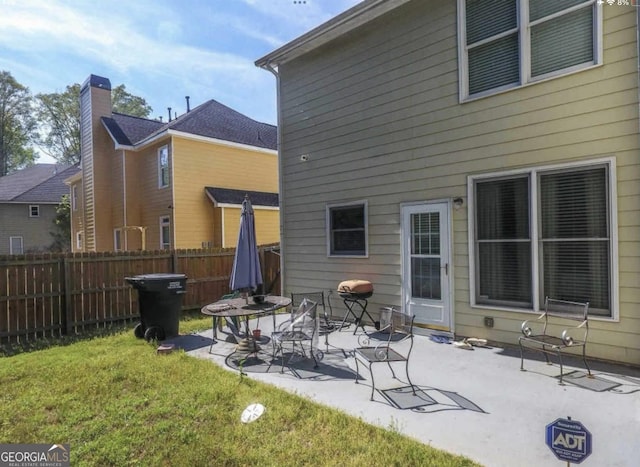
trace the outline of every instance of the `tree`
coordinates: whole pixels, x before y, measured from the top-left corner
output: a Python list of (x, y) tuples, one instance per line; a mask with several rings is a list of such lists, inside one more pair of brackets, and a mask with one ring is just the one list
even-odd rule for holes
[[(42, 94), (37, 94), (37, 114), (42, 126), (40, 134), (39, 143), (43, 151), (61, 163), (75, 163), (79, 161), (80, 149), (80, 84), (76, 83), (68, 86), (65, 91), (60, 93)], [(145, 99), (131, 94), (126, 91), (126, 85), (122, 84), (112, 89), (112, 111), (139, 117), (148, 117), (153, 110), (147, 103)]]
[(0, 177), (33, 163), (36, 158), (35, 151), (30, 145), (35, 135), (36, 129), (36, 122), (32, 114), (31, 104), (32, 98), (28, 88), (17, 82), (9, 72), (0, 70)]
[(56, 216), (53, 221), (54, 229), (50, 234), (54, 240), (50, 248), (53, 252), (65, 252), (71, 250), (71, 212), (69, 195), (64, 195), (62, 196), (60, 204), (56, 208)]
[(145, 99), (131, 94), (126, 90), (126, 85), (122, 84), (112, 89), (112, 103), (113, 111), (124, 114), (139, 117), (146, 118), (152, 113), (152, 108), (147, 103)]

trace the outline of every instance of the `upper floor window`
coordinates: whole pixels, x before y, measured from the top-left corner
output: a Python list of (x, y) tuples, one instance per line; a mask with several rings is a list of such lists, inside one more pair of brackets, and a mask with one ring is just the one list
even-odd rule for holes
[(80, 231), (76, 233), (76, 248), (78, 251), (82, 251), (83, 247), (83, 233), (84, 232)]
[(551, 167), (506, 174), (497, 174), (470, 178), (473, 201), (470, 229), (473, 233), (472, 256), (475, 263), (472, 273), (475, 292), (472, 296), (472, 303), (479, 305), (500, 306), (536, 310), (546, 296), (571, 301), (590, 302), (590, 314), (613, 317), (615, 284), (614, 265), (616, 254), (612, 234), (615, 230), (611, 189), (614, 185), (611, 164), (606, 162), (580, 166)]
[(368, 255), (367, 231), (367, 203), (363, 201), (353, 203), (327, 206), (327, 222), (328, 256), (351, 256), (364, 257)]
[(459, 10), (460, 98), (478, 97), (552, 77), (569, 73), (601, 63), (601, 6), (594, 0), (458, 0)]
[(30, 205), (29, 208), (29, 217), (38, 217), (40, 216), (40, 212), (39, 205)]
[(169, 151), (168, 146), (162, 146), (158, 151), (158, 187), (160, 188), (169, 187)]

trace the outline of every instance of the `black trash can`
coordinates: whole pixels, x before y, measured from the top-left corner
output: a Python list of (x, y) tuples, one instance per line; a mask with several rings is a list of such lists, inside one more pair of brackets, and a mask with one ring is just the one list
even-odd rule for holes
[(182, 295), (186, 293), (186, 275), (182, 274), (155, 273), (126, 277), (126, 281), (138, 290), (139, 300), (139, 308), (141, 321), (134, 329), (134, 333), (139, 339), (144, 337), (147, 341), (156, 340), (164, 340), (178, 335), (180, 314), (182, 302)]

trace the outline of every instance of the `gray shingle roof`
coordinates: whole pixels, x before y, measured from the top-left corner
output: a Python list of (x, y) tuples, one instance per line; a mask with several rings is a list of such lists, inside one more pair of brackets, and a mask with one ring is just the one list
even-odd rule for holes
[(72, 166), (52, 164), (36, 164), (9, 175), (0, 178), (0, 202), (46, 203), (58, 203), (63, 194), (69, 194), (69, 188), (64, 182), (65, 179), (80, 171), (78, 163)]
[(136, 143), (146, 138), (160, 128), (166, 125), (159, 121), (136, 117), (117, 113), (113, 113), (111, 117), (103, 117), (102, 120), (107, 128), (118, 144), (132, 146)]
[(133, 146), (162, 133), (169, 130), (173, 130), (196, 135), (273, 150), (277, 150), (277, 131), (275, 126), (269, 124), (258, 122), (214, 100), (210, 100), (169, 122), (162, 122), (114, 113), (111, 118), (107, 117), (101, 118), (104, 124), (118, 143)]
[(228, 204), (241, 205), (246, 194), (248, 196), (251, 202), (252, 206), (258, 206), (279, 207), (279, 198), (278, 193), (273, 193), (252, 191), (212, 187), (206, 187), (205, 190), (209, 197), (217, 203)]

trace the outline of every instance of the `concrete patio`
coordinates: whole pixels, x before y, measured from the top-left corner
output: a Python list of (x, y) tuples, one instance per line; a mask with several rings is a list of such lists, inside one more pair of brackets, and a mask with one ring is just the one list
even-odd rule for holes
[[(321, 337), (320, 348), (326, 352), (317, 369), (309, 360), (287, 365), (281, 374), (279, 360), (269, 368), (271, 345), (265, 338), (263, 352), (243, 363), (243, 370), (248, 376), (345, 412), (373, 424), (402, 433), (431, 446), (468, 457), (487, 466), (541, 466), (566, 465), (566, 461), (559, 460), (545, 442), (546, 426), (563, 417), (581, 422), (592, 434), (592, 453), (581, 464), (589, 466), (637, 466), (640, 458), (640, 369), (589, 361), (596, 379), (582, 378), (581, 360), (565, 361), (565, 385), (560, 385), (557, 377), (560, 373), (558, 364), (547, 365), (542, 357), (533, 352), (525, 354), (525, 372), (520, 371), (519, 348), (490, 346), (464, 350), (445, 343), (437, 343), (424, 336), (416, 336), (410, 363), (410, 377), (419, 390), (416, 397), (406, 390), (378, 392), (370, 402), (371, 380), (365, 369), (359, 384), (355, 384), (355, 366), (353, 351), (364, 334), (360, 328), (354, 337), (352, 326), (330, 334), (328, 352)], [(212, 341), (212, 330), (197, 334), (180, 336), (169, 341), (195, 357), (203, 358), (237, 373), (238, 359), (232, 355), (235, 345), (226, 332), (218, 333), (219, 340)], [(385, 365), (375, 365), (376, 388), (407, 388), (408, 383), (392, 379)], [(260, 327), (264, 336), (270, 336), (272, 319), (268, 317), (251, 323), (251, 328)], [(404, 380), (404, 369), (400, 364), (397, 375)], [(593, 389), (581, 387), (584, 381)], [(376, 330), (368, 326), (367, 332)]]

